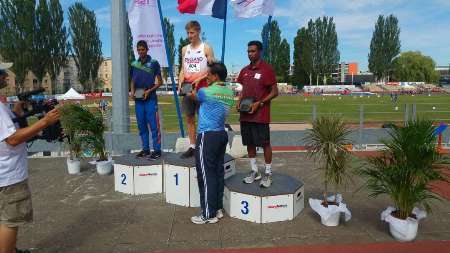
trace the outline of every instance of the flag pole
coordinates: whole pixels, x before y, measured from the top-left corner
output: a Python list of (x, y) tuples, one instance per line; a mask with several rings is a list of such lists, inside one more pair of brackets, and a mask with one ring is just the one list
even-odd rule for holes
[(172, 85), (172, 89), (175, 102), (178, 119), (180, 130), (181, 137), (183, 138), (185, 137), (183, 123), (182, 118), (177, 91), (176, 88), (176, 84), (173, 71), (173, 64), (171, 61), (168, 45), (167, 39), (166, 28), (164, 22), (160, 1), (161, 0), (158, 0), (157, 3), (160, 16), (160, 20), (162, 28), (164, 44), (165, 44), (166, 54), (168, 65), (168, 71), (171, 79)]
[(225, 55), (226, 39), (227, 20), (227, 0), (224, 1), (225, 13), (223, 27), (223, 34), (222, 49), (222, 53), (221, 62), (224, 64)]
[(271, 26), (272, 16), (271, 14), (268, 18), (268, 23), (267, 21), (268, 26), (268, 30), (263, 39), (263, 56), (264, 60), (267, 60), (268, 54), (267, 56), (268, 50), (269, 37), (271, 32)]

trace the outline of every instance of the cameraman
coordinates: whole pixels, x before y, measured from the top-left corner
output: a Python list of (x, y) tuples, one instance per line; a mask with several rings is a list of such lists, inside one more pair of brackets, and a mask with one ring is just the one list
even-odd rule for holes
[[(31, 126), (19, 129), (17, 124), (13, 123), (13, 119), (20, 118), (23, 114), (23, 102), (16, 103), (12, 111), (7, 108), (1, 101), (0, 104), (0, 253), (11, 253), (30, 252), (27, 250), (22, 251), (16, 249), (18, 226), (33, 220), (33, 213), (31, 199), (31, 193), (28, 184), (27, 153), (26, 142), (47, 127), (55, 123), (59, 120), (60, 114), (57, 109), (52, 110), (43, 118)], [(6, 81), (7, 77), (6, 69), (10, 68), (13, 64), (0, 62), (0, 90), (8, 86)]]

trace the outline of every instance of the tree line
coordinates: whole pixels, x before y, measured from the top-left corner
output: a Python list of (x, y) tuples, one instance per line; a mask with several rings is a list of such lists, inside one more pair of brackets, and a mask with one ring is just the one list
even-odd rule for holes
[[(73, 57), (78, 70), (78, 79), (86, 92), (99, 88), (98, 71), (103, 59), (99, 34), (95, 13), (78, 2), (69, 7), (68, 12), (69, 28), (64, 25), (64, 13), (58, 0), (0, 0), (0, 54), (5, 60), (15, 62), (12, 70), (16, 76), (16, 86), (17, 92), (22, 90), (26, 75), (30, 70), (35, 74), (39, 86), (46, 74), (50, 75), (52, 82), (52, 94), (56, 92), (56, 81), (59, 74), (67, 64), (69, 57)], [(337, 69), (340, 59), (340, 53), (338, 49), (338, 37), (333, 17), (323, 17), (308, 21), (307, 25), (298, 30), (293, 42), (293, 67), (291, 72), (291, 49), (276, 20), (264, 25), (261, 32), (261, 39), (268, 37), (267, 46), (264, 50), (264, 59), (274, 67), (278, 82), (292, 83), (298, 86), (308, 85), (329, 84), (333, 82), (332, 73)], [(435, 70), (435, 63), (431, 58), (423, 55), (419, 52), (401, 52), (399, 20), (393, 15), (385, 16), (380, 15), (375, 25), (371, 41), (368, 57), (369, 69), (379, 81), (418, 81), (435, 82), (440, 78)], [(176, 45), (174, 34), (174, 25), (168, 18), (164, 18), (164, 26), (166, 30), (170, 62), (175, 63), (175, 57), (178, 53), (178, 66), (182, 64), (181, 48), (189, 43), (188, 39), (181, 37)], [(131, 63), (134, 59), (132, 34), (128, 25), (128, 59)], [(164, 79), (168, 77), (168, 70), (164, 67), (163, 72)], [(204, 33), (201, 38), (206, 40)]]
[(15, 62), (12, 69), (16, 76), (16, 92), (22, 91), (27, 72), (32, 71), (36, 77), (40, 87), (47, 72), (50, 76), (52, 81), (52, 94), (56, 94), (56, 80), (62, 69), (66, 67), (70, 56), (74, 58), (78, 71), (78, 78), (85, 91), (93, 91), (98, 83), (97, 75), (102, 59), (101, 43), (95, 13), (80, 3), (76, 3), (69, 7), (69, 28), (64, 25), (64, 13), (59, 0), (23, 0), (19, 1), (11, 0), (0, 0), (0, 55), (7, 61)]

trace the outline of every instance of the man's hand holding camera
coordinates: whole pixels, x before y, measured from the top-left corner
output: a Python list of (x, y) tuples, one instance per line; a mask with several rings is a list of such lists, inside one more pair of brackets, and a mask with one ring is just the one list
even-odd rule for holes
[(42, 120), (44, 120), (48, 126), (55, 124), (59, 120), (60, 116), (61, 116), (59, 111), (58, 108), (54, 108), (56, 109), (53, 109), (46, 114)]

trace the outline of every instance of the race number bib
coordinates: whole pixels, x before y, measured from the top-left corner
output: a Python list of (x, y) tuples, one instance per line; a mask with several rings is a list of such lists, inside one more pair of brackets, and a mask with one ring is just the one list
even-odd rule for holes
[(196, 73), (200, 72), (200, 64), (198, 63), (189, 63), (188, 66), (188, 71), (191, 73)]

